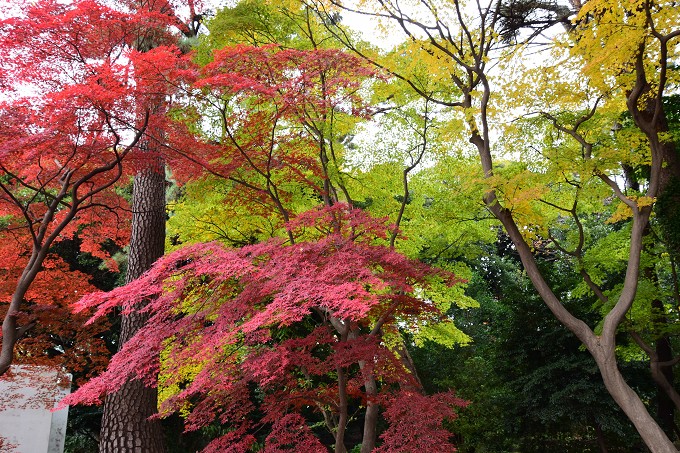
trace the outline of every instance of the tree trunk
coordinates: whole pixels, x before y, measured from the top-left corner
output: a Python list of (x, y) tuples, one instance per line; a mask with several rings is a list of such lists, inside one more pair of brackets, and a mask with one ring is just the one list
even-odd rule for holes
[(335, 434), (335, 446), (334, 453), (346, 453), (346, 448), (344, 442), (344, 437), (348, 420), (348, 406), (347, 383), (347, 379), (344, 367), (337, 367), (338, 380), (339, 400), (339, 417), (337, 425), (337, 430)]
[(665, 433), (649, 413), (637, 394), (628, 385), (623, 378), (616, 364), (615, 347), (614, 343), (605, 344), (600, 341), (596, 348), (589, 348), (600, 370), (605, 386), (610, 394), (635, 427), (645, 443), (652, 453), (677, 453), (678, 451)]
[[(361, 453), (368, 453), (373, 451), (376, 447), (377, 435), (377, 426), (379, 415), (379, 405), (376, 400), (378, 389), (377, 383), (374, 376), (371, 371), (364, 378), (364, 383), (366, 399), (366, 408), (363, 427), (362, 442), (360, 450)], [(358, 330), (348, 332), (348, 339), (356, 339), (358, 336)], [(360, 359), (358, 362), (359, 369), (363, 372), (366, 366), (366, 361)]]
[(596, 420), (595, 423), (595, 427), (597, 444), (601, 453), (608, 453), (608, 449), (606, 444), (606, 440), (602, 429), (600, 425)]
[[(671, 366), (659, 366), (659, 378), (655, 379), (657, 382), (657, 416), (667, 434), (671, 437), (675, 434), (675, 405), (666, 389), (664, 385), (659, 384), (659, 381), (665, 382), (671, 388), (674, 381), (673, 370)], [(673, 353), (669, 337), (664, 336), (656, 340), (656, 346), (655, 344), (656, 354), (659, 362), (664, 363), (670, 362), (673, 358)]]
[[(379, 413), (379, 406), (375, 399), (377, 395), (377, 384), (373, 376), (371, 374), (364, 382), (367, 400), (361, 448), (361, 453), (369, 453), (375, 449), (377, 437), (377, 425)], [(360, 368), (362, 368), (364, 364), (360, 361)]]
[[(105, 403), (100, 440), (100, 453), (161, 453), (165, 451), (162, 431), (159, 420), (148, 419), (157, 412), (157, 398), (156, 389), (145, 387), (141, 381), (135, 380), (127, 383), (117, 392), (108, 396)], [(148, 165), (137, 173), (134, 181), (132, 230), (126, 279), (127, 284), (143, 274), (164, 253), (165, 231), (165, 180), (164, 165), (160, 156), (149, 160)], [(146, 322), (147, 316), (139, 313), (123, 316), (119, 344), (119, 348), (137, 332)]]
[[(665, 431), (669, 437), (673, 437), (676, 429), (675, 420), (675, 404), (672, 397), (678, 395), (673, 386), (674, 379), (672, 366), (662, 366), (661, 364), (669, 364), (674, 358), (671, 342), (667, 334), (656, 339), (655, 344), (655, 353), (650, 356), (650, 365), (653, 378), (657, 385), (657, 418)], [(652, 301), (652, 320), (655, 332), (667, 332), (669, 322), (666, 316), (664, 304), (660, 299), (656, 298)], [(659, 281), (653, 269), (649, 269), (649, 279), (654, 282), (655, 286), (659, 288)]]
[(605, 317), (602, 334), (598, 336), (581, 320), (575, 317), (563, 306), (541, 274), (536, 263), (531, 250), (524, 240), (509, 210), (500, 207), (494, 193), (490, 192), (484, 198), (489, 209), (502, 223), (514, 244), (527, 274), (542, 299), (558, 320), (581, 340), (595, 360), (601, 373), (605, 386), (612, 397), (633, 424), (643, 440), (652, 453), (677, 453), (678, 451), (669, 438), (650, 414), (639, 397), (624, 380), (617, 366), (615, 350), (616, 330), (631, 305), (636, 293), (643, 233), (647, 223), (648, 210), (636, 216), (631, 235), (631, 245), (625, 285), (617, 303)]

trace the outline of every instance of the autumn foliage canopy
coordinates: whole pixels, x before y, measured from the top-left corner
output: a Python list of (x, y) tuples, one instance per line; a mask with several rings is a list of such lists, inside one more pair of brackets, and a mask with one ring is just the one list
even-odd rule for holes
[[(125, 246), (129, 239), (130, 206), (122, 191), (144, 151), (155, 141), (166, 120), (165, 111), (151, 107), (171, 93), (170, 75), (179, 67), (179, 50), (169, 45), (171, 34), (149, 33), (176, 25), (169, 16), (156, 9), (135, 8), (135, 3), (110, 5), (94, 1), (62, 2), (46, 0), (39, 2), (15, 2), (3, 6), (0, 30), (0, 85), (3, 91), (0, 101), (0, 236), (0, 269), (4, 282), (0, 290), (0, 311), (4, 316), (0, 373), (6, 371), (12, 359), (14, 345), (24, 334), (39, 339), (23, 343), (20, 355), (33, 362), (44, 356), (46, 344), (60, 338), (70, 339), (51, 346), (52, 353), (67, 352), (76, 342), (105, 354), (96, 331), (74, 336), (70, 332), (78, 331), (83, 319), (70, 318), (68, 304), (92, 288), (88, 277), (79, 272), (58, 253), (58, 244), (68, 242), (77, 254), (86, 254), (94, 260), (102, 260), (111, 272), (118, 272), (117, 263), (110, 255)], [(137, 51), (137, 44), (152, 39), (161, 45), (146, 52)], [(71, 287), (63, 289), (65, 271), (70, 275)]]
[[(79, 309), (96, 308), (96, 318), (119, 306), (132, 311), (141, 299), (151, 301), (144, 309), (151, 316), (147, 326), (112, 359), (108, 370), (66, 399), (64, 403), (97, 404), (105, 393), (114, 391), (129, 379), (142, 379), (149, 385), (160, 385), (161, 416), (177, 411), (186, 415), (187, 430), (194, 430), (218, 421), (234, 428), (230, 433), (215, 440), (205, 451), (244, 451), (256, 441), (251, 430), (258, 424), (271, 424), (267, 451), (281, 451), (277, 446), (285, 445), (298, 451), (327, 451), (307, 430), (302, 413), (318, 412), (334, 418), (349, 401), (365, 405), (368, 398), (385, 407), (391, 424), (383, 435), (385, 442), (381, 451), (413, 451), (426, 445), (452, 449), (441, 419), (455, 417), (455, 408), (465, 403), (449, 394), (427, 397), (420, 393), (416, 377), (409, 371), (398, 351), (401, 343), (399, 327), (440, 321), (443, 315), (424, 297), (431, 278), (450, 278), (375, 242), (376, 238), (385, 237), (385, 222), (369, 218), (361, 211), (339, 203), (332, 207), (306, 212), (288, 225), (300, 241), (288, 246), (277, 239), (236, 250), (214, 243), (186, 247), (163, 258), (143, 278), (109, 293), (94, 293), (79, 302)], [(368, 378), (380, 381), (380, 392), (369, 396), (363, 387)], [(433, 418), (414, 415), (433, 410)], [(254, 411), (260, 411), (265, 415), (258, 421)]]
[[(60, 2), (44, 1), (28, 6), (24, 15), (2, 21), (0, 54), (13, 62), (0, 67), (0, 86), (10, 88), (0, 104), (0, 219), (3, 223), (1, 257), (20, 257), (0, 260), (2, 301), (8, 300), (3, 337), (3, 358), (11, 357), (16, 341), (40, 320), (41, 311), (76, 326), (91, 310), (95, 313), (87, 327), (79, 328), (78, 346), (62, 345), (60, 351), (71, 348), (81, 359), (103, 347), (100, 336), (109, 315), (119, 306), (125, 314), (140, 310), (149, 316), (146, 325), (113, 357), (106, 371), (81, 387), (62, 404), (97, 404), (132, 378), (159, 389), (161, 418), (177, 411), (184, 417), (189, 432), (218, 423), (227, 431), (207, 446), (206, 451), (244, 451), (262, 442), (266, 451), (327, 451), (308, 421), (320, 419), (339, 445), (356, 412), (383, 410), (389, 426), (382, 431), (379, 451), (454, 450), (442, 420), (451, 419), (465, 402), (448, 393), (426, 397), (403, 344), (402, 331), (417, 333), (421, 327), (448, 320), (427, 294), (433, 282), (455, 284), (456, 277), (400, 255), (385, 243), (396, 227), (355, 207), (343, 182), (336, 152), (338, 118), (363, 118), (372, 112), (359, 94), (365, 79), (379, 76), (359, 59), (333, 49), (293, 50), (273, 46), (234, 46), (215, 52), (210, 63), (198, 65), (159, 31), (179, 26), (162, 9), (112, 8), (95, 1)], [(75, 303), (81, 293), (54, 283), (68, 270), (70, 284), (83, 292), (92, 290), (88, 276), (71, 269), (54, 247), (65, 240), (117, 271), (109, 252), (127, 244), (130, 212), (124, 188), (140, 159), (148, 158), (150, 148), (162, 153), (178, 183), (209, 177), (230, 181), (229, 203), (239, 203), (252, 216), (267, 217), (278, 237), (233, 249), (216, 242), (185, 246), (161, 259), (141, 279), (107, 293), (96, 292)], [(35, 336), (33, 355), (53, 346)], [(65, 310), (71, 305), (81, 313), (72, 318)], [(47, 340), (59, 334), (46, 331)]]

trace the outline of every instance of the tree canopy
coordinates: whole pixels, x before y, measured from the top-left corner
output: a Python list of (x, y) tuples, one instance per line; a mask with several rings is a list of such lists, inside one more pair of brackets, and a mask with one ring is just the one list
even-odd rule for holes
[[(491, 1), (241, 1), (212, 13), (192, 1), (169, 3), (40, 0), (20, 11), (5, 7), (0, 35), (0, 117), (0, 273), (5, 277), (0, 294), (4, 317), (0, 375), (13, 361), (56, 362), (79, 374), (78, 389), (61, 404), (98, 404), (133, 381), (158, 390), (158, 418), (182, 428), (181, 449), (211, 451), (547, 451), (677, 451), (679, 398), (675, 378), (679, 308), (677, 203), (680, 184), (678, 82), (679, 18), (674, 2), (596, 0), (561, 2)], [(154, 213), (167, 230), (166, 253), (142, 276), (126, 267), (126, 254), (151, 262), (161, 255), (136, 245), (135, 218), (150, 209), (131, 193), (130, 177), (146, 172), (158, 182)], [(367, 42), (351, 27), (355, 17), (364, 17), (394, 41), (390, 49)], [(140, 324), (118, 335), (117, 313)]]

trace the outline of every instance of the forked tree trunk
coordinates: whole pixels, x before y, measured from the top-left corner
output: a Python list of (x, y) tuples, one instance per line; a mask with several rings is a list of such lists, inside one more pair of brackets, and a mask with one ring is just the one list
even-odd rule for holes
[[(545, 303), (558, 320), (581, 340), (594, 359), (600, 371), (606, 388), (612, 397), (633, 424), (644, 442), (652, 453), (678, 453), (672, 442), (649, 412), (639, 397), (625, 381), (617, 365), (615, 348), (616, 331), (621, 321), (631, 306), (636, 293), (639, 274), (640, 255), (642, 248), (642, 237), (651, 211), (648, 207), (640, 209), (640, 213), (634, 216), (628, 265), (624, 287), (617, 303), (605, 317), (601, 334), (597, 335), (581, 320), (573, 316), (555, 295), (539, 270), (531, 250), (525, 241), (510, 211), (500, 206), (494, 192), (488, 192), (485, 196), (485, 202), (490, 211), (500, 220), (515, 246), (525, 270), (533, 285)], [(485, 156), (490, 164), (490, 154), (479, 153)]]
[[(105, 402), (100, 439), (100, 453), (161, 453), (165, 451), (163, 435), (159, 420), (148, 420), (157, 410), (157, 389), (145, 387), (141, 381), (135, 380), (127, 383), (117, 392), (108, 396)], [(132, 227), (126, 283), (133, 281), (142, 275), (164, 253), (165, 231), (165, 177), (163, 160), (159, 157), (153, 160), (135, 175), (133, 190), (133, 208)], [(119, 344), (119, 348), (143, 326), (148, 317), (138, 313), (123, 316)]]

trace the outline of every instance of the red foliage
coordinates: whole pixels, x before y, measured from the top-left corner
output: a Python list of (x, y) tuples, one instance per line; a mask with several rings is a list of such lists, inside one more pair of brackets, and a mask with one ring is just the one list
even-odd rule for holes
[[(86, 327), (83, 326), (88, 317), (83, 314), (73, 314), (71, 306), (84, 294), (97, 289), (89, 283), (90, 276), (71, 269), (58, 255), (50, 254), (43, 263), (43, 269), (38, 275), (26, 294), (23, 310), (15, 315), (19, 325), (36, 324), (16, 347), (16, 363), (43, 365), (58, 365), (63, 366), (78, 377), (78, 383), (102, 372), (108, 363), (110, 353), (106, 346), (101, 334), (110, 327), (106, 318)], [(28, 260), (25, 245), (12, 236), (0, 236), (0, 316), (5, 316), (18, 279)]]
[(274, 422), (271, 432), (267, 438), (266, 446), (262, 453), (282, 453), (291, 452), (326, 453), (327, 449), (311, 433), (303, 417), (297, 414), (287, 414)]
[[(82, 328), (85, 315), (72, 315), (69, 305), (82, 294), (93, 290), (86, 275), (72, 270), (51, 251), (63, 240), (78, 238), (81, 252), (105, 260), (110, 270), (118, 270), (108, 251), (112, 245), (122, 247), (129, 242), (130, 207), (117, 190), (119, 183), (126, 185), (140, 158), (132, 159), (141, 150), (150, 148), (149, 143), (163, 139), (160, 132), (167, 121), (166, 110), (158, 106), (177, 89), (173, 82), (184, 68), (179, 50), (166, 44), (176, 41), (176, 36), (166, 29), (182, 25), (169, 13), (169, 2), (120, 2), (39, 0), (0, 5), (0, 86), (4, 90), (0, 99), (0, 313), (4, 317), (0, 366), (0, 374), (6, 371), (15, 353), (22, 363), (58, 363), (81, 375), (99, 372), (106, 364), (109, 352), (100, 337), (107, 326), (105, 322)], [(139, 52), (145, 41), (154, 42), (147, 52)], [(196, 5), (188, 0), (193, 15)]]
[(246, 453), (250, 451), (251, 446), (255, 443), (256, 439), (253, 435), (247, 433), (246, 429), (242, 426), (235, 430), (212, 441), (203, 451), (203, 453)]
[[(81, 308), (96, 307), (98, 317), (118, 306), (131, 311), (141, 299), (151, 300), (144, 310), (151, 316), (146, 326), (114, 356), (107, 371), (67, 398), (62, 404), (94, 404), (105, 394), (117, 390), (127, 379), (140, 379), (153, 386), (162, 367), (166, 386), (178, 385), (176, 394), (162, 403), (161, 413), (190, 409), (186, 428), (193, 431), (216, 420), (247, 432), (251, 411), (255, 409), (247, 383), (255, 383), (265, 399), (257, 408), (265, 414), (260, 423), (271, 423), (272, 433), (266, 451), (285, 451), (298, 444), (313, 452), (317, 441), (292, 429), (302, 423), (299, 413), (304, 408), (330, 407), (333, 413), (338, 409), (338, 382), (333, 376), (338, 368), (353, 370), (347, 392), (364, 400), (362, 386), (367, 374), (382, 382), (381, 392), (388, 395), (401, 385), (412, 385), (412, 377), (382, 339), (385, 332), (394, 332), (398, 322), (424, 322), (440, 319), (442, 315), (416, 295), (416, 287), (427, 287), (427, 276), (437, 272), (384, 246), (372, 244), (365, 235), (362, 242), (352, 234), (361, 227), (363, 232), (376, 227), (377, 221), (359, 222), (365, 215), (343, 204), (305, 214), (293, 227), (297, 235), (302, 225), (319, 225), (325, 219), (340, 219), (333, 234), (324, 234), (293, 245), (283, 245), (279, 239), (233, 251), (215, 243), (191, 246), (164, 257), (141, 279), (111, 292), (90, 294), (78, 303)], [(446, 431), (434, 429), (451, 413), (448, 404), (430, 405), (430, 410), (442, 415), (430, 418), (429, 434), (416, 440), (422, 444), (429, 438), (439, 442)], [(231, 435), (214, 444), (224, 448), (237, 438)], [(183, 366), (200, 370), (193, 376), (183, 372)], [(358, 362), (368, 364), (360, 371), (355, 368)], [(393, 397), (380, 397), (394, 406)], [(163, 350), (167, 354), (162, 364), (159, 358)], [(454, 401), (440, 397), (450, 405)]]
[[(191, 70), (189, 65), (179, 74), (181, 81), (176, 82), (186, 88), (186, 97), (175, 105), (177, 122), (168, 129), (168, 144), (179, 153), (171, 159), (175, 175), (181, 183), (195, 174), (196, 166), (203, 166), (213, 173), (236, 181), (232, 199), (254, 208), (264, 206), (267, 213), (279, 212), (282, 222), (294, 217), (295, 213), (285, 212), (283, 207), (289, 199), (289, 190), (302, 186), (320, 194), (324, 192), (324, 169), (319, 157), (319, 143), (328, 140), (329, 118), (341, 112), (356, 116), (367, 115), (370, 110), (356, 93), (362, 82), (376, 74), (364, 61), (335, 49), (319, 49), (304, 51), (267, 46), (261, 47), (235, 46), (215, 51), (212, 62), (204, 67)], [(204, 128), (206, 124), (214, 125), (217, 121), (221, 127)], [(193, 167), (188, 166), (186, 156), (195, 163)], [(193, 150), (188, 157), (186, 150)]]
[[(0, 268), (6, 279), (0, 301), (10, 303), (3, 325), (3, 343), (0, 355), (0, 375), (9, 365), (15, 343), (35, 320), (54, 326), (62, 321), (81, 322), (67, 315), (73, 287), (66, 287), (65, 268), (56, 258), (48, 256), (52, 247), (60, 241), (78, 236), (82, 242), (80, 250), (102, 259), (110, 258), (101, 245), (108, 240), (122, 247), (128, 240), (129, 206), (114, 188), (130, 174), (129, 157), (161, 138), (157, 132), (166, 121), (165, 109), (153, 107), (176, 89), (170, 81), (181, 68), (179, 52), (174, 48), (161, 45), (176, 40), (172, 34), (158, 31), (178, 24), (166, 10), (141, 8), (136, 1), (107, 2), (91, 0), (72, 1), (40, 0), (21, 2), (21, 9), (3, 4), (0, 25), (0, 86), (4, 89), (0, 104), (0, 230), (6, 239), (0, 247), (0, 256), (18, 257), (3, 262)], [(87, 280), (78, 273), (69, 273), (70, 282), (89, 292)], [(157, 47), (146, 52), (135, 52), (145, 40), (152, 40)], [(170, 5), (163, 1), (147, 3), (152, 8)], [(94, 354), (100, 353), (99, 347), (92, 344)], [(115, 269), (115, 262), (108, 260), (108, 265)], [(39, 349), (30, 347), (32, 355)]]
[(381, 436), (384, 442), (376, 451), (382, 453), (409, 453), (421, 451), (432, 451), (432, 447), (436, 445), (436, 451), (444, 453), (457, 451), (454, 445), (450, 443), (450, 432), (443, 428), (442, 424), (445, 419), (453, 420), (457, 417), (456, 408), (466, 406), (467, 402), (454, 396), (451, 392), (429, 396), (407, 391), (401, 391), (391, 397), (384, 414), (385, 418), (389, 423), (389, 427)]

